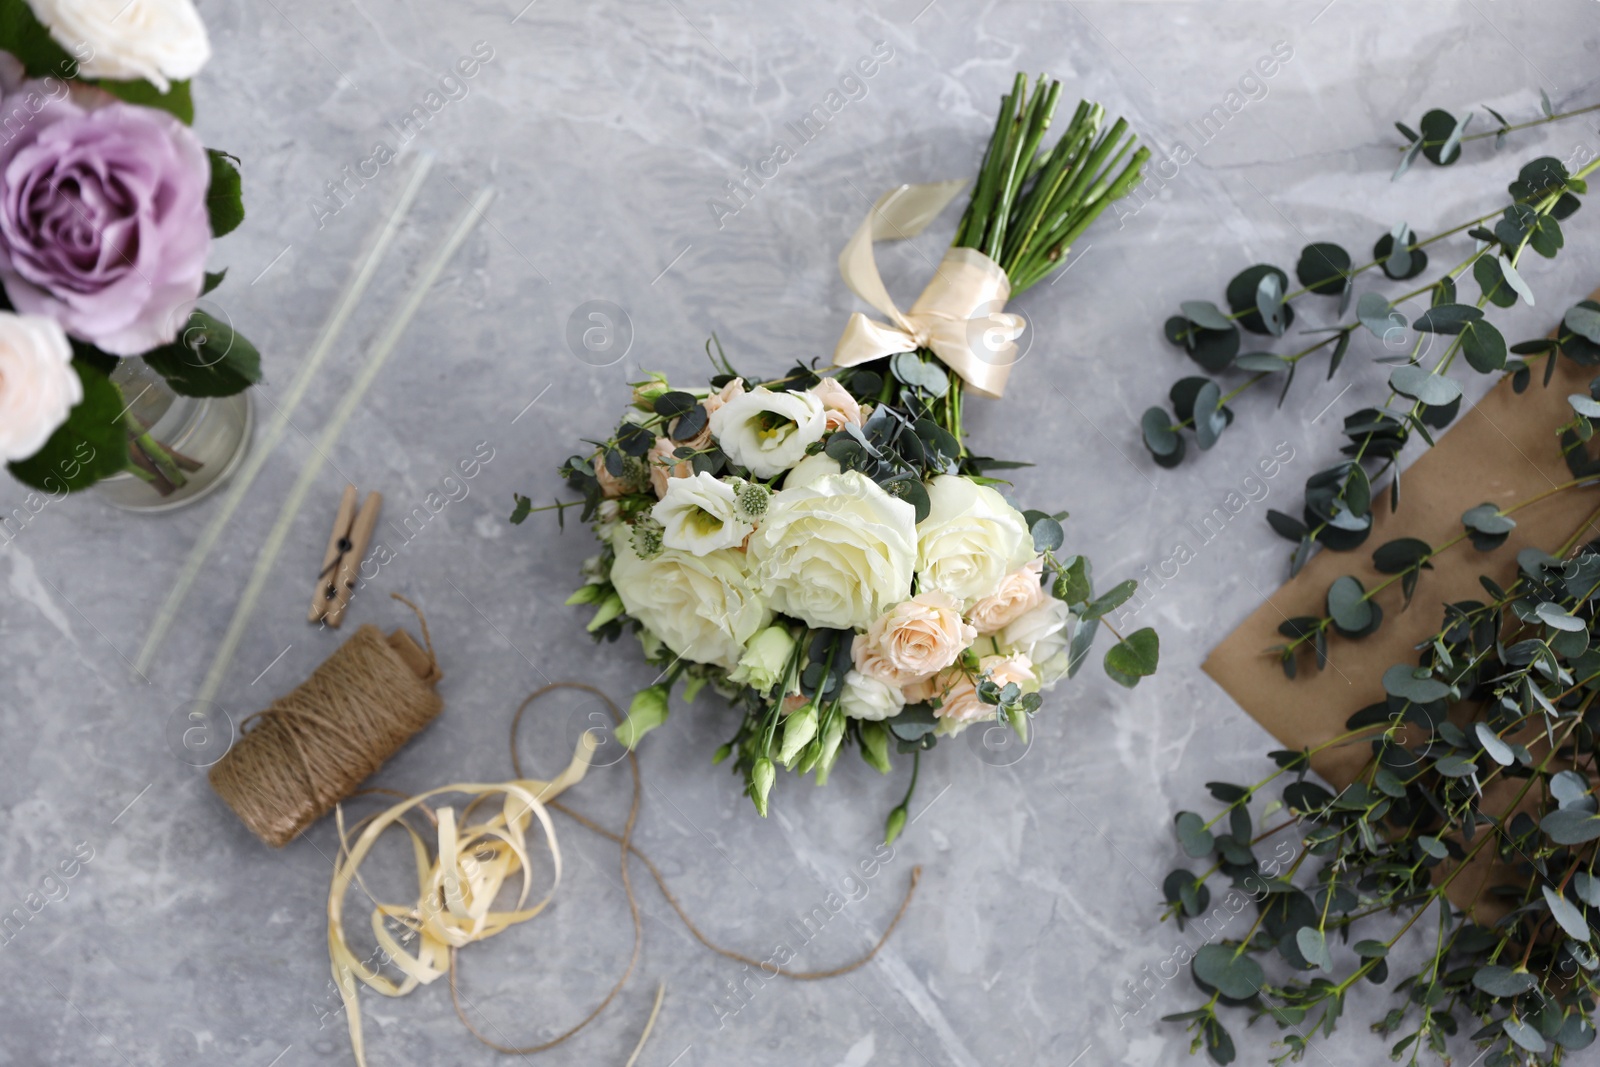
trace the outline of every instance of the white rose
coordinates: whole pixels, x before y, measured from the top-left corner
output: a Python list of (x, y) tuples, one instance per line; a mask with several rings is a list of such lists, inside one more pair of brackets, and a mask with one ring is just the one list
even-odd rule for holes
[(699, 556), (669, 548), (647, 561), (637, 556), (625, 531), (613, 539), (615, 558), (609, 576), (627, 612), (661, 639), (674, 653), (688, 660), (734, 669), (749, 638), (770, 621), (771, 612), (756, 591), (745, 569), (743, 554), (725, 549)]
[(84, 78), (122, 80), (145, 79), (165, 94), (170, 89), (169, 81), (193, 78), (210, 58), (211, 51), (205, 27), (191, 0), (28, 0), (29, 7), (55, 40), (71, 54), (80, 58), (78, 73)]
[(662, 527), (662, 545), (670, 549), (679, 549), (701, 557), (718, 550), (739, 547), (754, 527), (751, 523), (739, 521), (736, 495), (732, 486), (719, 480), (709, 472), (702, 472), (692, 477), (669, 478), (665, 494), (650, 513)]
[(774, 493), (764, 521), (747, 544), (752, 568), (774, 609), (796, 617), (815, 628), (864, 629), (893, 605), (908, 597), (915, 558), (915, 511), (911, 504), (891, 496), (862, 473), (853, 471), (821, 478), (807, 486)]
[(52, 318), (0, 312), (0, 461), (23, 460), (37, 453), (83, 397), (82, 383), (72, 364), (72, 349), (62, 329)]
[(810, 392), (772, 392), (762, 387), (732, 397), (710, 414), (710, 429), (722, 449), (734, 463), (748, 468), (756, 478), (771, 479), (797, 464), (805, 455), (807, 447), (821, 438), (826, 430), (825, 408), (821, 400)]
[(1070, 663), (1070, 611), (1065, 603), (1053, 597), (1047, 597), (1044, 602), (1010, 623), (996, 637), (1001, 647), (1025, 655), (1033, 665), (1043, 689), (1048, 689), (1067, 674)]
[(824, 476), (840, 474), (842, 469), (836, 460), (820, 452), (806, 457), (790, 470), (783, 482), (783, 488), (801, 488), (811, 484)]
[(847, 717), (865, 720), (878, 721), (898, 715), (905, 705), (905, 698), (901, 690), (878, 679), (855, 670), (850, 670), (845, 674), (839, 707)]
[(1023, 567), (1035, 556), (1032, 538), (1023, 516), (995, 490), (957, 475), (940, 475), (926, 485), (931, 504), (927, 517), (917, 526), (918, 548), (917, 564), (919, 591), (938, 589), (969, 605), (994, 591), (1006, 575)]

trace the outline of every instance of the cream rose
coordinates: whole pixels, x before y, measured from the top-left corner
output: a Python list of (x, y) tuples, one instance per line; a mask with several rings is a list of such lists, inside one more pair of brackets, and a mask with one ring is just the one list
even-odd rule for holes
[(969, 613), (969, 618), (980, 634), (992, 634), (1042, 603), (1047, 596), (1040, 582), (1044, 558), (1038, 557), (1002, 578), (997, 589), (975, 603)]
[(803, 488), (826, 476), (840, 474), (842, 469), (838, 463), (824, 453), (820, 452), (803, 458), (786, 476), (783, 483), (784, 488)]
[(702, 472), (694, 476), (670, 479), (665, 495), (651, 510), (652, 517), (663, 527), (662, 543), (665, 548), (683, 550), (701, 557), (718, 550), (739, 547), (754, 528), (752, 524), (739, 519), (737, 501), (734, 488), (708, 472)]
[(915, 558), (915, 513), (911, 504), (891, 496), (859, 471), (822, 477), (809, 485), (774, 493), (764, 521), (747, 543), (753, 571), (773, 607), (818, 628), (864, 629), (894, 604), (908, 597)]
[(825, 427), (830, 431), (842, 428), (845, 424), (850, 423), (860, 426), (862, 422), (862, 412), (859, 403), (842, 384), (832, 377), (824, 377), (809, 391), (822, 402), (825, 410)]
[(873, 721), (880, 721), (898, 714), (904, 707), (905, 697), (900, 689), (881, 680), (852, 669), (845, 674), (840, 700), (840, 708), (847, 717)]
[(1048, 689), (1067, 674), (1070, 664), (1070, 612), (1066, 603), (1048, 596), (1042, 603), (1006, 626), (996, 638), (1002, 648), (1027, 655), (1044, 689)]
[(927, 484), (931, 510), (918, 527), (918, 589), (943, 591), (968, 605), (996, 590), (1004, 576), (1024, 566), (1034, 555), (1032, 538), (1023, 516), (995, 490), (957, 475), (940, 475)]
[(78, 74), (84, 78), (122, 80), (145, 79), (165, 94), (170, 89), (169, 80), (186, 80), (198, 73), (212, 55), (205, 26), (191, 0), (28, 0), (29, 7), (55, 40), (72, 55), (81, 57)]
[(898, 604), (872, 623), (866, 633), (857, 635), (852, 643), (852, 657), (859, 672), (899, 688), (927, 678), (954, 663), (958, 656), (977, 638), (977, 630), (962, 619), (959, 606), (946, 594), (934, 590)]
[(723, 450), (734, 463), (746, 467), (758, 479), (771, 479), (796, 465), (805, 455), (807, 447), (821, 438), (827, 428), (822, 400), (807, 391), (773, 392), (762, 387), (731, 398), (709, 414), (711, 431)]
[(48, 317), (0, 312), (0, 461), (24, 460), (38, 452), (67, 418), (72, 408), (83, 400), (82, 383), (72, 364), (72, 349), (60, 325)]
[(626, 534), (621, 532), (612, 540), (615, 556), (609, 576), (627, 612), (661, 639), (674, 653), (692, 661), (712, 664), (733, 670), (740, 659), (746, 642), (771, 620), (771, 612), (757, 592), (745, 570), (743, 554), (723, 549), (702, 556), (667, 548), (648, 561), (639, 558)]

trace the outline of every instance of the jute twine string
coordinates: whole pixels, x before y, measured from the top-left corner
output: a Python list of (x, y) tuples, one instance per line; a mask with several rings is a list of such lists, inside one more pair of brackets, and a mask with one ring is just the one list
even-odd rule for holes
[(242, 737), (208, 774), (213, 788), (260, 839), (280, 848), (354, 790), (439, 713), (444, 705), (431, 684), (440, 676), (426, 621), (413, 603), (398, 594), (392, 595), (417, 613), (427, 651), (427, 672), (419, 674), (376, 627), (364, 624), (299, 686), (241, 723)]
[[(642, 945), (642, 924), (640, 910), (629, 871), (629, 854), (643, 862), (665, 899), (692, 935), (708, 949), (728, 959), (757, 968), (770, 978), (779, 976), (798, 981), (812, 981), (841, 976), (865, 966), (876, 957), (902, 920), (920, 880), (921, 866), (913, 867), (905, 896), (883, 934), (868, 952), (851, 962), (827, 970), (801, 971), (780, 967), (724, 947), (709, 939), (690, 918), (655, 863), (632, 842), (641, 800), (641, 775), (637, 756), (631, 749), (627, 754), (630, 769), (631, 795), (629, 810), (621, 833), (616, 833), (555, 799), (546, 799), (543, 806), (570, 818), (589, 831), (620, 845), (620, 874), (634, 932), (630, 957), (613, 987), (581, 1021), (547, 1042), (525, 1046), (505, 1045), (486, 1036), (466, 1015), (458, 989), (459, 964), (455, 947), (451, 947), (448, 981), (454, 1008), (465, 1027), (482, 1043), (505, 1054), (526, 1055), (549, 1050), (568, 1040), (593, 1022), (626, 986), (638, 963)], [(525, 779), (517, 746), (517, 731), (528, 708), (552, 691), (567, 689), (588, 693), (602, 701), (616, 724), (623, 722), (623, 713), (607, 694), (593, 686), (576, 682), (555, 682), (532, 692), (517, 709), (510, 726), (510, 752), (515, 779)], [(626, 1063), (632, 1067), (655, 1020), (654, 1010), (637, 1047)], [(462, 817), (479, 803), (474, 800)], [(655, 1009), (660, 1007), (659, 990)]]

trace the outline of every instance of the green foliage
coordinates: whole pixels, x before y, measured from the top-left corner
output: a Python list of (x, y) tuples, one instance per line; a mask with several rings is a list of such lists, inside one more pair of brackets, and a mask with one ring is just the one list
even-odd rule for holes
[[(1411, 354), (1389, 372), (1390, 395), (1382, 405), (1345, 416), (1343, 458), (1309, 475), (1300, 516), (1274, 509), (1266, 516), (1275, 531), (1296, 545), (1288, 563), (1292, 576), (1319, 547), (1345, 552), (1363, 546), (1370, 531), (1373, 496), (1388, 490), (1391, 509), (1400, 507), (1398, 468), (1401, 454), (1416, 434), (1429, 446), (1461, 411), (1464, 387), (1449, 371), (1462, 364), (1477, 374), (1508, 374), (1519, 393), (1532, 382), (1532, 362), (1544, 357), (1547, 382), (1557, 354), (1586, 366), (1600, 366), (1600, 305), (1586, 300), (1570, 310), (1557, 341), (1510, 344), (1486, 311), (1535, 300), (1517, 265), (1528, 250), (1553, 258), (1565, 244), (1559, 221), (1578, 209), (1597, 159), (1573, 175), (1554, 157), (1539, 157), (1522, 166), (1492, 229), (1475, 220), (1422, 240), (1402, 221), (1376, 239), (1372, 261), (1355, 267), (1343, 246), (1323, 241), (1304, 246), (1295, 267), (1298, 289), (1288, 290), (1288, 273), (1269, 263), (1254, 264), (1234, 276), (1224, 288), (1229, 314), (1207, 300), (1182, 301), (1179, 314), (1166, 320), (1163, 334), (1205, 370), (1208, 376), (1181, 378), (1170, 390), (1171, 407), (1149, 407), (1140, 418), (1140, 438), (1157, 466), (1176, 469), (1188, 458), (1190, 434), (1201, 453), (1215, 447), (1233, 421), (1236, 399), (1262, 381), (1280, 381), (1280, 406), (1303, 359), (1328, 349), (1330, 379), (1341, 364), (1353, 332), (1364, 328), (1388, 347), (1412, 341)], [(1290, 352), (1239, 352), (1242, 330), (1274, 338), (1287, 335), (1297, 301), (1336, 298), (1335, 325), (1305, 331), (1321, 336)], [(1414, 278), (1428, 270), (1426, 247), (1462, 231), (1476, 243), (1464, 261), (1414, 289), (1392, 296), (1371, 288), (1356, 293), (1356, 281), (1376, 270), (1394, 282)], [(1459, 159), (1468, 119), (1433, 110), (1423, 120), (1421, 134), (1399, 125), (1410, 143), (1408, 157), (1420, 154), (1442, 166)], [(1574, 421), (1561, 429), (1567, 459), (1575, 474), (1600, 472), (1579, 446), (1593, 438), (1600, 415), (1599, 378), (1590, 398), (1574, 398)], [(1328, 623), (1303, 628), (1286, 624), (1283, 631), (1295, 642), (1281, 651), (1286, 671), (1294, 669), (1293, 650), (1309, 644), (1325, 660)], [(1456, 280), (1470, 269), (1480, 294), (1474, 303), (1463, 302)], [(1409, 322), (1396, 306), (1425, 294), (1431, 305)], [(1471, 537), (1480, 548), (1491, 548), (1496, 534), (1476, 530)], [(1370, 632), (1366, 625), (1337, 627), (1346, 636)], [(1407, 601), (1416, 586), (1414, 570), (1403, 579)], [(1230, 389), (1229, 377), (1246, 375)]]
[(261, 380), (260, 355), (254, 346), (226, 323), (198, 309), (192, 312), (186, 326), (178, 338), (169, 344), (150, 351), (143, 357), (148, 365), (165, 379), (166, 383), (179, 395), (195, 397), (218, 397), (236, 395)]
[[(1595, 1041), (1594, 1011), (1600, 988), (1600, 807), (1591, 775), (1600, 730), (1600, 652), (1588, 647), (1600, 619), (1600, 544), (1597, 540), (1571, 554), (1572, 545), (1518, 553), (1518, 579), (1507, 589), (1483, 578), (1486, 599), (1445, 604), (1438, 627), (1413, 660), (1392, 665), (1381, 675), (1385, 699), (1351, 716), (1345, 732), (1302, 752), (1273, 752), (1276, 769), (1252, 785), (1207, 784), (1222, 809), (1211, 818), (1186, 810), (1173, 819), (1179, 849), (1203, 874), (1180, 867), (1162, 885), (1165, 915), (1181, 923), (1207, 913), (1209, 880), (1221, 877), (1256, 900), (1257, 918), (1247, 929), (1210, 931), (1191, 968), (1201, 1005), (1176, 1014), (1219, 1064), (1231, 1059), (1224, 1012), (1270, 1017), (1282, 1030), (1283, 1061), (1301, 1059), (1312, 1043), (1334, 1033), (1355, 983), (1390, 984), (1392, 960), (1414, 969), (1393, 981), (1394, 1007), (1372, 1027), (1412, 1064), (1426, 1051), (1445, 1058), (1451, 1036), (1466, 1033), (1482, 1050), (1479, 1061), (1503, 1066), (1568, 1064)], [(1492, 926), (1480, 926), (1450, 902), (1451, 885), (1485, 860), (1502, 864), (1501, 885), (1487, 889), (1507, 914)], [(1404, 537), (1377, 548), (1373, 562), (1393, 580), (1418, 572), (1444, 548)], [(1367, 750), (1370, 757), (1338, 793), (1308, 779), (1310, 757), (1338, 749)], [(1355, 624), (1369, 595), (1353, 578), (1340, 578), (1328, 592), (1332, 625)], [(1502, 536), (1511, 529), (1510, 509), (1487, 504), (1467, 510), (1458, 543), (1473, 534)], [(1256, 834), (1249, 806), (1276, 784), (1290, 819)], [(1290, 620), (1304, 633), (1320, 632), (1325, 619)], [(1265, 859), (1271, 836), (1287, 831), (1292, 837)]]
[(207, 149), (211, 172), (207, 195), (207, 204), (210, 226), (213, 237), (220, 237), (232, 231), (243, 221), (245, 214), (242, 198), (242, 181), (238, 168), (239, 160), (228, 153), (214, 149)]

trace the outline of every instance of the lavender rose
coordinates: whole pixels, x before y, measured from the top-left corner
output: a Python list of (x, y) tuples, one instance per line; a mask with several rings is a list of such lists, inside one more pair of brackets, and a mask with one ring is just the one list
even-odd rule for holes
[(54, 317), (66, 331), (118, 356), (136, 355), (171, 341), (186, 322), (202, 287), (210, 234), (206, 199), (211, 169), (203, 146), (187, 127), (165, 112), (121, 102), (95, 89), (49, 94), (39, 108), (43, 83), (27, 82), (5, 95), (0, 111), (9, 115), (20, 99), (29, 101), (21, 131), (0, 147), (0, 280), (17, 311)]

